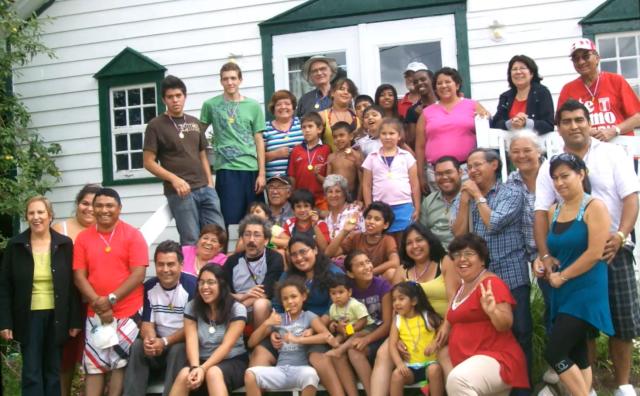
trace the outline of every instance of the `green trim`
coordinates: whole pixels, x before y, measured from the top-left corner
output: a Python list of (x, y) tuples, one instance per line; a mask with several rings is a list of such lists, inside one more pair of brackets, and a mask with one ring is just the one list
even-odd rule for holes
[(637, 0), (607, 0), (592, 11), (578, 23), (582, 24), (583, 36), (593, 40), (597, 34), (614, 33), (640, 30), (640, 2)]
[(38, 8), (35, 12), (36, 16), (40, 16), (56, 1), (54, 0), (50, 0)]
[[(471, 97), (468, 37), (466, 18), (466, 3), (462, 0), (407, 0), (400, 2), (392, 2), (380, 0), (370, 0), (366, 2), (357, 2), (341, 0), (311, 0), (259, 24), (262, 46), (262, 58), (265, 106), (275, 89), (272, 60), (273, 54), (273, 36), (278, 35), (358, 25), (364, 23), (371, 23), (452, 14), (454, 15), (456, 35), (458, 69), (464, 81), (462, 89), (466, 97)], [(321, 12), (311, 13), (310, 9), (324, 10)], [(299, 16), (304, 22), (294, 19)]]
[[(149, 183), (158, 183), (160, 179), (147, 177), (130, 179), (115, 179), (113, 167), (113, 152), (111, 134), (111, 128), (109, 90), (114, 87), (151, 83), (155, 83), (156, 93), (157, 113), (161, 114), (166, 110), (161, 95), (160, 88), (166, 69), (152, 60), (127, 47), (98, 72), (94, 76), (98, 81), (99, 114), (100, 124), (100, 133), (103, 185), (107, 186), (126, 185)], [(131, 72), (136, 65), (140, 66), (143, 72)]]

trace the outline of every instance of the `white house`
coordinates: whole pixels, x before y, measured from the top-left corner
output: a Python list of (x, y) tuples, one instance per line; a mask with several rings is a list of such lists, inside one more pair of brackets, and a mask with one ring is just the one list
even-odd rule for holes
[[(115, 187), (123, 197), (123, 219), (139, 227), (165, 202), (160, 182), (142, 169), (142, 141), (146, 121), (164, 110), (159, 97), (159, 82), (167, 73), (183, 78), (188, 87), (187, 112), (198, 117), (202, 101), (221, 93), (218, 70), (230, 58), (238, 62), (244, 71), (243, 94), (264, 103), (275, 89), (288, 88), (299, 94), (304, 88), (298, 68), (312, 54), (333, 54), (362, 92), (372, 94), (380, 82), (391, 82), (404, 91), (401, 74), (408, 61), (421, 60), (434, 69), (444, 65), (458, 67), (465, 80), (465, 95), (481, 101), (485, 107), (495, 112), (498, 97), (506, 88), (507, 61), (515, 54), (526, 54), (535, 59), (550, 91), (557, 96), (563, 84), (577, 76), (568, 57), (570, 41), (583, 35), (595, 39), (601, 53), (603, 69), (623, 73), (640, 94), (640, 6), (638, 0), (330, 0), (110, 0), (28, 0), (19, 4), (28, 11), (40, 7), (39, 16), (53, 18), (45, 27), (44, 44), (56, 51), (56, 60), (39, 56), (15, 75), (14, 88), (31, 112), (33, 127), (48, 141), (61, 143), (62, 151), (57, 160), (63, 178), (49, 195), (59, 217), (70, 217), (75, 193), (88, 181)], [(158, 240), (178, 237), (172, 225), (162, 232)]]

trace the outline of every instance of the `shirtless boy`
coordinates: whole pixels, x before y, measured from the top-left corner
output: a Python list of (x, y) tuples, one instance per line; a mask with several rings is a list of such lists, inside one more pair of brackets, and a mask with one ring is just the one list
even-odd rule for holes
[(331, 154), (328, 159), (328, 163), (327, 174), (339, 174), (346, 178), (348, 182), (348, 188), (352, 196), (352, 198), (362, 202), (362, 192), (360, 188), (360, 181), (362, 177), (362, 172), (361, 165), (364, 158), (360, 151), (352, 149), (352, 145), (353, 131), (348, 123), (340, 121), (332, 126), (333, 137), (336, 151)]

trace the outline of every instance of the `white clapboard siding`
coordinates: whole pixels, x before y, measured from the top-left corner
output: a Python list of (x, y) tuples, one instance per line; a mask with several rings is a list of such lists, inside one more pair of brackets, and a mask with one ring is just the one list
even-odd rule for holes
[[(508, 2), (497, 0), (468, 0), (467, 5), (467, 18), (472, 98), (479, 100), (491, 113), (495, 112), (499, 95), (508, 89), (507, 80), (507, 68), (509, 59), (516, 54), (525, 54), (536, 60), (540, 73), (544, 78), (543, 84), (548, 87), (555, 99), (565, 83), (577, 77), (569, 58), (568, 49), (571, 42), (583, 34), (578, 22), (605, 0), (519, 0)], [(503, 38), (499, 41), (492, 40), (490, 27), (495, 21), (504, 26), (502, 30)]]

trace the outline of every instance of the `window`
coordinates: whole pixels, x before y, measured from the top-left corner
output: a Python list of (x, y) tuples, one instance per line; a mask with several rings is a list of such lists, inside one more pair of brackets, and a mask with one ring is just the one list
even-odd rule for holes
[(115, 168), (114, 173), (116, 179), (135, 176), (136, 172), (143, 171), (142, 147), (143, 143), (143, 134), (147, 123), (157, 115), (156, 98), (156, 85), (146, 84), (146, 85), (111, 88), (110, 93), (112, 143)]
[(127, 47), (93, 76), (98, 80), (98, 92), (99, 98), (103, 185), (116, 185), (158, 182), (143, 166), (143, 149), (144, 133), (147, 123), (158, 114), (162, 113), (165, 109), (160, 96), (160, 85), (166, 69), (152, 60), (132, 49)]
[(399, 97), (403, 97), (407, 90), (403, 76), (407, 66), (411, 62), (420, 62), (425, 64), (430, 70), (435, 71), (439, 70), (442, 66), (441, 42), (433, 42), (403, 45), (397, 45), (382, 47), (379, 49), (381, 74), (381, 81), (392, 84), (397, 89)]
[(639, 96), (640, 94), (640, 31), (626, 33), (598, 35), (596, 39), (597, 48), (601, 58), (600, 66), (601, 70), (619, 74), (625, 77), (625, 78)]

